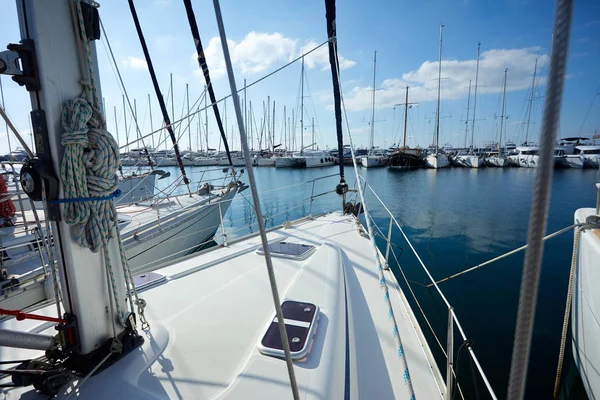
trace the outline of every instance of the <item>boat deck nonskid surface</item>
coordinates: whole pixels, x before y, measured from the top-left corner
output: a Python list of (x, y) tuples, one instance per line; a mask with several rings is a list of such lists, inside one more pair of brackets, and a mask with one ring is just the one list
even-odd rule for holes
[[(274, 315), (271, 293), (263, 256), (255, 254), (261, 243), (258, 236), (252, 236), (199, 255), (194, 255), (158, 271), (167, 279), (140, 293), (147, 303), (146, 314), (152, 329), (142, 333), (145, 339), (144, 345), (101, 373), (89, 379), (80, 389), (80, 398), (190, 398), (283, 399), (292, 397), (284, 360), (260, 354), (256, 346)], [(273, 257), (273, 262), (281, 298), (314, 303), (320, 307), (320, 316), (310, 352), (305, 360), (294, 362), (301, 398), (307, 399), (370, 398), (386, 399), (410, 397), (392, 334), (392, 329), (368, 239), (362, 235), (354, 217), (333, 213), (312, 219), (297, 222), (288, 228), (275, 229), (268, 234), (269, 241), (296, 242), (318, 246), (316, 252), (303, 261)], [(428, 347), (404, 296), (390, 273), (386, 276), (416, 398), (442, 398), (443, 384)], [(2, 328), (34, 328), (35, 324), (10, 320), (2, 323)], [(9, 350), (2, 357), (23, 358), (25, 351)], [(3, 389), (9, 398), (19, 398), (23, 391)], [(52, 314), (52, 307), (43, 311)]]

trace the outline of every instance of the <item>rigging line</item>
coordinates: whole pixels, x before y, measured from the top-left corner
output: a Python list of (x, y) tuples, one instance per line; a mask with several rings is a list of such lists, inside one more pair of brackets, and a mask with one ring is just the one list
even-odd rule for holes
[(148, 68), (163, 117), (166, 128), (171, 138), (176, 155), (177, 162), (190, 196), (191, 196), (191, 192), (189, 186), (190, 181), (187, 177), (182, 161), (177, 141), (171, 123), (162, 93), (161, 93), (154, 68), (152, 62), (144, 36), (137, 14), (133, 0), (128, 0), (129, 5), (136, 29)]
[[(279, 72), (284, 69), (300, 60), (305, 56), (309, 55), (323, 46), (329, 42), (327, 40), (319, 45), (303, 54), (291, 61), (268, 74), (247, 85), (246, 88), (247, 89), (255, 85)], [(189, 116), (202, 112), (211, 107), (232, 97), (232, 94), (228, 94), (215, 102), (210, 103), (205, 107), (194, 112)], [(141, 138), (146, 138), (156, 133), (160, 132), (165, 128), (161, 128), (147, 134)], [(121, 148), (137, 143), (141, 139), (138, 139), (120, 147)], [(172, 122), (173, 125), (182, 122), (186, 117)], [(239, 93), (244, 90), (243, 88), (236, 91)]]
[(7, 114), (6, 114), (5, 110), (3, 106), (0, 106), (0, 115), (4, 120), (9, 129), (12, 131), (21, 145), (27, 153), (30, 158), (31, 158), (35, 157), (32, 151), (21, 136)]
[[(4, 93), (1, 76), (0, 77), (0, 89), (1, 101), (1, 105), (4, 109), (5, 107), (5, 102)], [(8, 132), (8, 123), (6, 123), (7, 139), (8, 140), (9, 154), (12, 153), (12, 147), (9, 133)]]
[[(467, 269), (454, 274), (442, 279), (435, 281), (435, 284), (439, 284), (445, 282), (454, 278), (475, 270), (500, 260), (509, 256), (515, 254), (528, 248), (527, 244), (512, 250), (499, 256)], [(577, 224), (574, 224), (561, 229), (546, 236), (542, 240), (544, 241), (552, 238), (570, 230), (581, 226), (586, 224), (581, 223)], [(426, 284), (426, 287), (430, 287), (434, 285), (434, 283)]]
[(247, 138), (237, 89), (224, 26), (219, 3), (219, 0), (213, 0), (216, 17), (230, 86), (232, 95), (235, 112), (239, 129), (245, 162), (247, 168), (249, 184), (251, 191), (264, 253), (264, 257), (269, 277), (271, 291), (278, 321), (279, 331), (283, 346), (288, 373), (294, 399), (299, 400), (300, 398), (293, 365), (288, 338), (286, 331), (276, 280), (263, 218), (261, 210), (257, 187), (249, 151)]
[[(128, 104), (131, 114), (134, 115), (133, 109), (131, 103), (128, 93), (125, 87), (123, 79), (118, 66), (116, 62), (112, 48), (101, 18), (99, 20), (101, 29), (105, 39), (110, 55), (112, 61), (120, 84), (123, 89), (124, 94)], [(135, 125), (138, 136), (142, 142), (142, 147), (143, 145), (145, 155), (148, 161), (148, 165), (153, 169), (153, 164), (149, 154), (146, 146), (141, 136), (141, 132), (138, 123), (137, 119), (137, 115), (132, 119), (135, 121)]]
[(543, 253), (543, 243), (542, 238), (547, 226), (547, 219), (554, 164), (553, 155), (560, 114), (560, 109), (564, 84), (573, 6), (573, 0), (557, 0), (552, 43), (550, 64), (543, 117), (539, 163), (531, 207), (528, 232), (528, 242), (529, 246), (526, 252), (523, 268), (515, 333), (507, 395), (509, 399), (522, 399), (524, 395), (530, 352)]
[(195, 44), (197, 55), (197, 60), (202, 70), (206, 85), (208, 88), (209, 95), (217, 124), (224, 146), (229, 163), (233, 168), (233, 164), (227, 139), (224, 130), (213, 87), (203, 47), (201, 41), (196, 19), (190, 0), (183, 0), (192, 36)]
[(600, 86), (598, 86), (591, 101), (584, 118), (578, 131), (577, 136), (580, 136), (583, 129), (585, 123), (591, 110), (594, 103), (595, 99), (600, 93)]

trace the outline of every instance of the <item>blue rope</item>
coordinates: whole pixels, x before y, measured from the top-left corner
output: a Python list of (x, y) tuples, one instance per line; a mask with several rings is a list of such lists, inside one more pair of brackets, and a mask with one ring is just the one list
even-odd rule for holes
[(88, 202), (93, 201), (101, 201), (110, 200), (114, 198), (118, 198), (121, 194), (121, 190), (117, 189), (111, 194), (107, 196), (99, 197), (85, 197), (81, 198), (61, 199), (51, 200), (47, 202), (51, 204), (70, 203)]

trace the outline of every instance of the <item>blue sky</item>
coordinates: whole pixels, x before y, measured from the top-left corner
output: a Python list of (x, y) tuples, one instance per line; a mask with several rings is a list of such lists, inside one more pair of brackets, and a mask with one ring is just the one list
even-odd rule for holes
[[(434, 127), (437, 68), (440, 22), (445, 24), (442, 70), (441, 142), (459, 146), (464, 144), (469, 79), (474, 85), (477, 42), (482, 42), (475, 134), (475, 144), (480, 145), (489, 140), (497, 140), (503, 72), (508, 67), (506, 132), (509, 139), (522, 143), (525, 133), (524, 119), (534, 62), (538, 60), (538, 80), (529, 134), (530, 139), (538, 138), (554, 8), (553, 1), (531, 0), (485, 1), (362, 1), (350, 0), (338, 3), (338, 39), (343, 90), (354, 142), (362, 146), (368, 144), (373, 72), (373, 51), (377, 50), (375, 145), (389, 146), (401, 137), (403, 109), (394, 105), (404, 101), (405, 86), (410, 85), (410, 100), (420, 103), (409, 110), (408, 144), (424, 146), (431, 144)], [(252, 82), (327, 39), (323, 1), (300, 2), (256, 0), (251, 2), (222, 1), (222, 8), (239, 88), (245, 80)], [(192, 104), (199, 96), (204, 84), (194, 57), (194, 47), (182, 2), (177, 0), (138, 0), (136, 5), (164, 95), (169, 88), (169, 74), (173, 73), (176, 120), (184, 113), (185, 87), (188, 82)], [(582, 128), (582, 122), (600, 83), (597, 72), (600, 65), (600, 3), (593, 0), (576, 2), (568, 68), (559, 135), (563, 137), (580, 134), (590, 137), (600, 126), (600, 99), (596, 98)], [(150, 131), (147, 95), (151, 93), (154, 129), (160, 125), (158, 107), (126, 1), (102, 0), (100, 12), (130, 97), (137, 99), (138, 118), (144, 132)], [(331, 76), (328, 66), (327, 49), (323, 47), (306, 59), (305, 114), (304, 144), (311, 142), (311, 120), (315, 119), (316, 142), (321, 147), (335, 147), (334, 115), (332, 111)], [(294, 108), (299, 143), (299, 118), (300, 66), (299, 62), (249, 89), (247, 95), (253, 106), (254, 117), (259, 128), (267, 95), (276, 102), (276, 143), (280, 142), (285, 104), (289, 118)], [(193, 1), (196, 15), (218, 99), (229, 94), (211, 0)], [(125, 142), (122, 95), (103, 44), (97, 43), (109, 129), (115, 134), (114, 107), (117, 107), (120, 144)], [(21, 132), (27, 135), (29, 102), (27, 92), (2, 76), (7, 110)], [(0, 36), (5, 44), (19, 40), (15, 3), (7, 1), (0, 16)], [(217, 148), (219, 143), (216, 124), (209, 112), (209, 146)], [(4, 124), (0, 124), (0, 153), (7, 152), (8, 146)], [(227, 126), (231, 136), (234, 123), (232, 105), (229, 100)], [(195, 119), (192, 123), (192, 148), (198, 148), (197, 124)], [(189, 141), (186, 133), (180, 141), (181, 147), (189, 148)], [(233, 147), (239, 149), (239, 140), (234, 140)]]

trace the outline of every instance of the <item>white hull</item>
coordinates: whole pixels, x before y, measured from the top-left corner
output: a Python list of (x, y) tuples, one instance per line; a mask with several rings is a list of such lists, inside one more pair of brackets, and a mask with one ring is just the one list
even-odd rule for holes
[(302, 157), (280, 157), (276, 159), (275, 163), (275, 167), (278, 168), (295, 168), (304, 167), (305, 165), (305, 159)]
[[(245, 159), (242, 157), (232, 157), (232, 163), (234, 167), (246, 166), (245, 165)], [(225, 157), (218, 160), (218, 165), (221, 166), (231, 166), (227, 157)]]
[[(212, 238), (220, 225), (221, 215), (225, 215), (237, 190), (232, 190), (228, 194), (212, 203), (207, 200), (200, 206), (193, 204), (176, 213), (174, 213), (167, 218), (161, 220), (160, 227), (155, 220), (122, 234), (122, 239), (132, 271), (154, 269), (159, 265), (191, 253), (201, 244)], [(219, 214), (219, 201), (221, 210)]]
[[(597, 319), (600, 314), (600, 297), (597, 289), (600, 278), (600, 270), (597, 265), (600, 258), (600, 233), (598, 229), (588, 229), (581, 232), (580, 236), (577, 263), (574, 279), (571, 319), (573, 355), (576, 364), (581, 376), (583, 384), (590, 399), (598, 398), (600, 393), (600, 324)], [(587, 217), (595, 214), (595, 210), (590, 208), (576, 210), (575, 223), (585, 222)]]
[(589, 168), (599, 168), (600, 164), (600, 155), (593, 154), (591, 155), (583, 155), (584, 160), (584, 167)]
[(509, 155), (510, 165), (517, 167), (528, 168), (537, 168), (539, 163), (539, 155)]
[(314, 168), (330, 166), (334, 165), (334, 158), (332, 157), (319, 157), (321, 158), (313, 157), (307, 157), (305, 158), (306, 162), (306, 168)]
[(431, 154), (426, 157), (425, 161), (425, 165), (427, 168), (431, 168), (436, 169), (449, 167), (450, 164), (447, 155), (443, 154)]
[(495, 167), (502, 168), (508, 166), (508, 160), (504, 157), (500, 157), (494, 156), (492, 157), (486, 157), (484, 160), (485, 165), (488, 167)]
[(268, 157), (270, 158), (262, 157), (258, 157), (254, 160), (256, 161), (256, 166), (263, 167), (275, 167), (276, 165), (276, 158), (274, 157)]
[(193, 160), (194, 166), (215, 166), (219, 165), (218, 160), (215, 158), (196, 158)]
[(483, 166), (483, 158), (475, 155), (460, 155), (458, 156), (457, 157), (457, 162), (462, 166), (470, 168), (479, 168)]
[(115, 201), (117, 205), (123, 205), (145, 200), (153, 196), (155, 191), (156, 175), (152, 174), (148, 175), (144, 174), (145, 175), (136, 176), (130, 175), (120, 180), (118, 188), (121, 190), (122, 195), (117, 199)]
[(386, 166), (389, 158), (386, 156), (382, 156), (373, 155), (369, 156), (365, 156), (360, 158), (361, 166), (365, 168), (382, 167)]
[(561, 156), (555, 156), (554, 158), (555, 162), (555, 166), (559, 168), (569, 168), (582, 169), (584, 165), (584, 161), (582, 157), (578, 155), (565, 155)]

